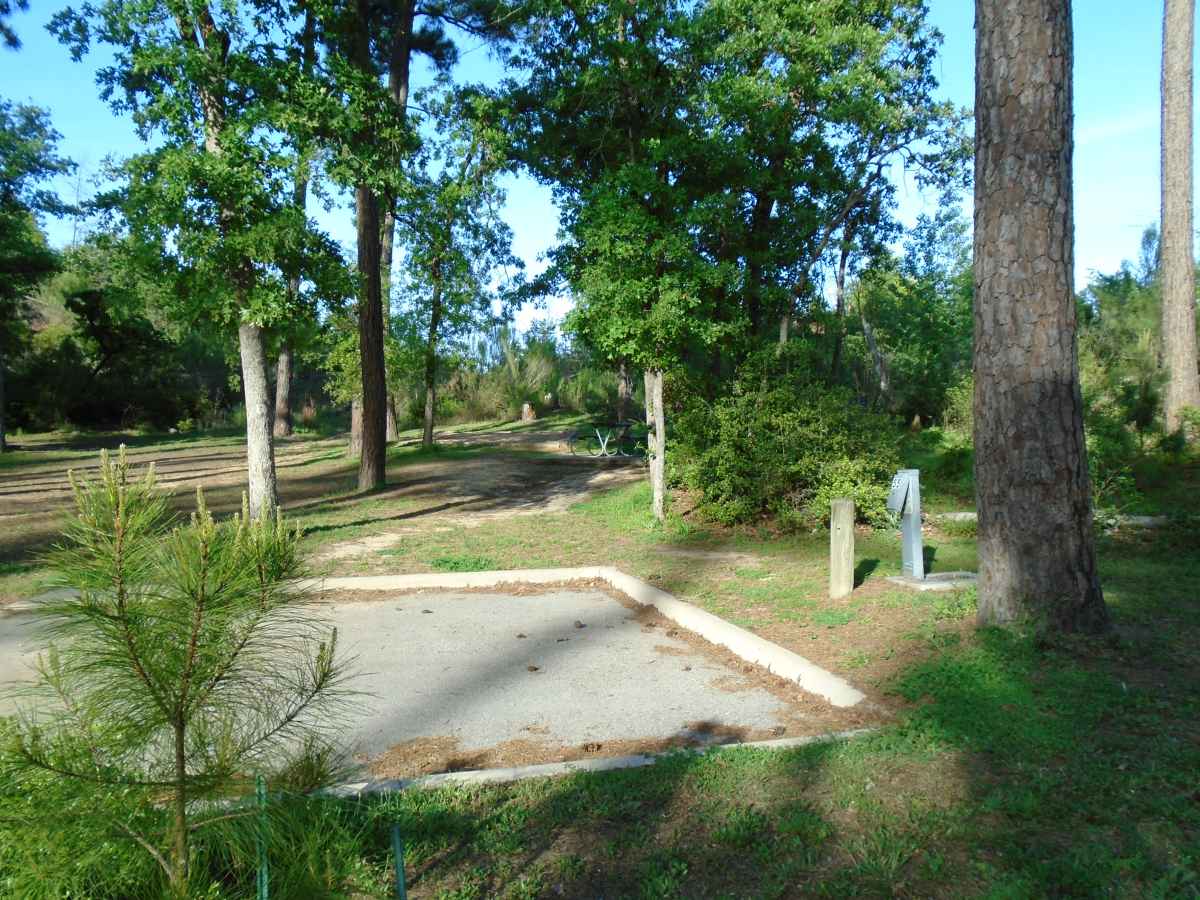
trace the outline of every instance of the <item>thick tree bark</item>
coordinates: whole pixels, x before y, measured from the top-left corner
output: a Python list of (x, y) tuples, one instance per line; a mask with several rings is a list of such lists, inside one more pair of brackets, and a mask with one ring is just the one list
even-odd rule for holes
[(293, 424), (291, 408), (291, 388), (293, 368), (293, 358), (290, 344), (285, 341), (280, 349), (276, 369), (276, 387), (274, 411), (273, 436), (277, 438), (291, 436), (293, 432)]
[(360, 455), (358, 482), (359, 490), (370, 490), (385, 484), (386, 426), (386, 391), (384, 359), (382, 305), (379, 256), (380, 236), (377, 199), (366, 184), (359, 184), (356, 189), (357, 238), (358, 242), (358, 269), (362, 283), (358, 315), (362, 386), (362, 446)]
[(430, 320), (427, 339), (424, 370), (425, 399), (424, 416), (424, 425), (422, 447), (431, 448), (434, 443), (434, 431), (437, 351), (442, 312), (441, 295), (441, 283), (438, 264), (434, 262), (434, 279)]
[(629, 372), (628, 362), (622, 358), (618, 364), (617, 408), (616, 413), (617, 421), (625, 421), (628, 416), (629, 405), (632, 398), (632, 383)]
[(1027, 617), (1056, 630), (1100, 632), (1110, 623), (1099, 583), (1093, 543), (1092, 512), (1077, 363), (1073, 279), (1072, 154), (1072, 38), (1069, 0), (976, 0), (975, 271), (975, 469), (978, 505), (979, 623), (1000, 624)]
[(1200, 408), (1200, 378), (1197, 367), (1193, 209), (1193, 62), (1195, 0), (1164, 0), (1161, 88), (1161, 251), (1163, 360), (1168, 374), (1164, 395), (1164, 418), (1167, 431), (1174, 432), (1181, 426), (1180, 414), (1186, 407)]
[(652, 493), (652, 511), (656, 520), (662, 522), (665, 518), (665, 411), (663, 405), (663, 370), (646, 370), (644, 377), (648, 416), (652, 419), (649, 437), (650, 448), (649, 470)]
[(271, 414), (271, 400), (266, 370), (266, 361), (262, 327), (251, 324), (241, 324), (238, 330), (246, 419), (249, 510), (252, 517), (261, 518), (274, 515), (278, 502), (273, 449)]

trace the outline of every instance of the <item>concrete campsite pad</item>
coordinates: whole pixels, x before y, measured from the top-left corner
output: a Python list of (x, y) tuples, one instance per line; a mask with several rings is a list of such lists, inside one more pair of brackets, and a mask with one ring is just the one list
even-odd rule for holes
[[(359, 764), (360, 777), (376, 782), (437, 773), (649, 754), (680, 746), (698, 747), (759, 741), (803, 741), (866, 724), (855, 709), (864, 696), (844, 681), (803, 658), (613, 568), (585, 568), (319, 579), (300, 586), (313, 596), (314, 613), (338, 629), (340, 650), (355, 658), (350, 688), (360, 693), (336, 738)], [(0, 621), (0, 686), (26, 676), (33, 649), (27, 616), (13, 610)]]
[(363, 672), (355, 686), (371, 693), (347, 737), (354, 740), (371, 779), (405, 778), (425, 772), (519, 766), (542, 762), (649, 753), (674, 747), (752, 742), (780, 738), (801, 741), (864, 723), (864, 717), (851, 709), (864, 698), (860, 691), (801, 657), (615, 569), (589, 568), (334, 578), (309, 583), (308, 589), (335, 593), (325, 612)]
[(359, 658), (354, 688), (371, 693), (349, 737), (364, 756), (374, 759), (399, 743), (415, 740), (448, 741), (465, 759), (506, 742), (521, 741), (525, 746), (513, 749), (536, 755), (536, 745), (569, 747), (672, 738), (704, 740), (735, 732), (766, 732), (787, 727), (789, 705), (720, 660), (683, 640), (678, 629), (652, 624), (600, 589), (566, 587), (529, 595), (483, 592), (427, 591), (387, 600), (334, 603), (327, 615), (337, 625), (343, 648)]

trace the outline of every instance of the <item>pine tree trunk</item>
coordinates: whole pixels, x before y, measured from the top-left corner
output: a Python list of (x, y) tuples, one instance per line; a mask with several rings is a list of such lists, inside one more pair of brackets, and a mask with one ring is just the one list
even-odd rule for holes
[(1163, 356), (1168, 375), (1164, 393), (1164, 418), (1167, 431), (1174, 432), (1181, 426), (1180, 413), (1189, 406), (1200, 408), (1200, 378), (1197, 367), (1195, 300), (1195, 265), (1193, 251), (1193, 61), (1195, 0), (1165, 0), (1163, 25), (1161, 155), (1161, 246)]
[(185, 748), (185, 729), (183, 724), (176, 723), (173, 730), (174, 756), (174, 790), (171, 833), (172, 843), (171, 887), (174, 894), (182, 899), (188, 895), (189, 868), (189, 851), (186, 790), (187, 774)]
[(663, 407), (663, 372), (659, 370), (647, 370), (644, 377), (648, 411), (653, 420), (649, 437), (650, 451), (649, 470), (652, 493), (652, 512), (657, 522), (663, 522), (665, 518), (665, 411)]
[(249, 507), (252, 518), (272, 517), (278, 504), (276, 477), (273, 452), (271, 401), (266, 369), (266, 360), (262, 327), (250, 324), (241, 324), (238, 328), (246, 421)]
[(1093, 542), (1091, 502), (1077, 364), (1073, 279), (1072, 156), (1072, 42), (1069, 0), (976, 0), (975, 337), (975, 469), (978, 505), (979, 623), (1001, 624), (1028, 617), (1056, 630), (1101, 632), (1110, 624), (1098, 579)]
[(361, 184), (356, 187), (356, 205), (358, 252), (358, 270), (362, 283), (358, 316), (362, 387), (362, 444), (359, 459), (358, 490), (372, 490), (385, 484), (386, 428), (386, 395), (380, 267), (380, 228), (377, 199), (367, 185)]
[(616, 413), (617, 421), (626, 421), (630, 401), (632, 397), (632, 384), (629, 373), (629, 369), (627, 361), (623, 359), (619, 361), (618, 372), (617, 407)]
[(290, 437), (293, 432), (293, 424), (291, 408), (291, 391), (293, 360), (290, 344), (284, 342), (279, 351), (276, 370), (276, 387), (274, 413), (273, 437)]

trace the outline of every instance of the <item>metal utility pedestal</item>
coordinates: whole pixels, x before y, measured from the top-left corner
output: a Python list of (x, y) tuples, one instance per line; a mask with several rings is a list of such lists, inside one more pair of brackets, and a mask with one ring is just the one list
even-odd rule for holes
[(905, 469), (897, 472), (893, 479), (887, 505), (888, 510), (901, 516), (902, 568), (904, 575), (920, 580), (925, 578), (921, 522), (919, 469)]

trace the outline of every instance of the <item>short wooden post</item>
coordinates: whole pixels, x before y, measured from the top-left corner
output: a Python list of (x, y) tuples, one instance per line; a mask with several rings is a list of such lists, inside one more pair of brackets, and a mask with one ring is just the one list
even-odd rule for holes
[(855, 516), (853, 499), (834, 499), (831, 503), (830, 538), (830, 599), (839, 599), (849, 595), (853, 591), (855, 558), (854, 545), (854, 520)]

